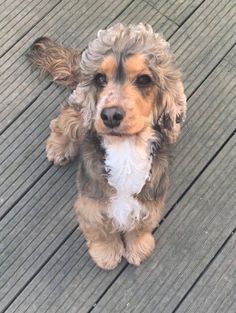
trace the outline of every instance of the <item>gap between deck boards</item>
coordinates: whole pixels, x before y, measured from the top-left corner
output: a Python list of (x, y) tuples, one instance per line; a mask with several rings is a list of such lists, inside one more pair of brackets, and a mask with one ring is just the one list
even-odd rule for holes
[(200, 280), (203, 276), (208, 270), (213, 263), (215, 259), (219, 256), (222, 251), (223, 253), (223, 251), (227, 244), (234, 235), (235, 237), (236, 229), (235, 227), (234, 229), (226, 239), (219, 249), (217, 250), (215, 254), (212, 258), (199, 275), (195, 281), (191, 286), (186, 292), (174, 309), (171, 313), (176, 313), (180, 307), (182, 303), (183, 303), (190, 293)]

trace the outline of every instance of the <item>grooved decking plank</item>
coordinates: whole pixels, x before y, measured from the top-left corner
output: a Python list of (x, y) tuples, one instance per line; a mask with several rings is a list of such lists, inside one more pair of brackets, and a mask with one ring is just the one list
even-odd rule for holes
[(1, 11), (0, 16), (0, 27), (1, 31), (0, 36), (0, 40), (1, 44), (0, 49), (0, 55), (2, 55), (13, 45), (18, 41), (20, 37), (26, 33), (46, 15), (62, 0), (55, 0), (51, 1), (43, 0), (25, 0), (23, 1), (16, 1), (8, 6), (8, 2), (5, 3), (5, 8)]
[(72, 166), (61, 169), (52, 166), (45, 175), (34, 185), (29, 194), (20, 200), (14, 208), (1, 223), (1, 243), (0, 247), (1, 255), (0, 275), (1, 275), (0, 287), (1, 289), (0, 302), (2, 310), (15, 297), (19, 291), (35, 274), (40, 269), (42, 265), (66, 238), (77, 224), (72, 207), (76, 192), (75, 176), (76, 166)]
[(2, 21), (8, 16), (11, 14), (11, 16), (16, 16), (17, 14), (16, 5), (18, 6), (22, 5), (23, 0), (16, 1), (10, 0), (1, 1), (0, 2), (0, 15), (1, 21)]
[(168, 18), (169, 18), (177, 24), (180, 25), (204, 2), (204, 0), (190, 0), (186, 1), (178, 0), (168, 0), (170, 1), (162, 0), (145, 0), (149, 3), (155, 8), (162, 14)]
[[(189, 111), (188, 124), (184, 128), (182, 138), (178, 145), (175, 153), (176, 157), (172, 168), (172, 183), (170, 196), (166, 212), (170, 209), (195, 177), (209, 161), (212, 156), (227, 139), (233, 131), (233, 122), (236, 114), (233, 102), (231, 100), (235, 95), (235, 89), (233, 83), (235, 75), (233, 62), (235, 54), (234, 48), (219, 65), (189, 101)], [(89, 258), (84, 241), (80, 236), (80, 232), (76, 231), (53, 256), (50, 260), (29, 284), (9, 308), (7, 312), (50, 312), (87, 312), (92, 305), (103, 293), (119, 272), (125, 265), (124, 261), (115, 271), (108, 273), (98, 269)], [(26, 278), (33, 275), (37, 267), (32, 260), (38, 253), (37, 241), (28, 247), (29, 251), (33, 251), (31, 256), (24, 254), (25, 264), (21, 265), (20, 260), (20, 247), (25, 244), (17, 240), (19, 247), (18, 254), (14, 254), (14, 261), (10, 269), (5, 269), (5, 278), (7, 282), (9, 273), (16, 268), (21, 272), (28, 262), (30, 266), (19, 282), (23, 284)], [(21, 205), (17, 204), (3, 220), (7, 220), (11, 216), (9, 223), (4, 231), (10, 231), (5, 240), (11, 241), (12, 232), (11, 228), (15, 225), (18, 218), (15, 212), (21, 211)], [(25, 221), (29, 214), (33, 215), (39, 208), (28, 205), (25, 210)], [(184, 210), (185, 204), (178, 205), (170, 215), (178, 216)], [(53, 244), (51, 250), (47, 251), (40, 256), (43, 262), (50, 252), (57, 248), (57, 244)], [(41, 245), (49, 245), (51, 240), (55, 240), (57, 233), (49, 238)], [(204, 188), (209, 185), (205, 179), (206, 173), (200, 184)], [(230, 175), (234, 176), (231, 168), (234, 164), (224, 160), (222, 164), (230, 164)], [(32, 198), (35, 192), (33, 187), (26, 199)], [(10, 254), (15, 247), (14, 245), (8, 248), (5, 253)], [(161, 250), (160, 242), (156, 249), (157, 258)], [(8, 287), (10, 292), (15, 279), (11, 277), (11, 283)], [(219, 78), (224, 79), (225, 85), (219, 85)], [(29, 233), (34, 227), (30, 223), (27, 227)], [(158, 239), (162, 233), (163, 225), (157, 233)], [(190, 224), (193, 228), (201, 224), (195, 222)], [(214, 231), (208, 229), (209, 236), (214, 236)], [(205, 219), (212, 217), (207, 215), (209, 211), (204, 211)], [(64, 232), (63, 221), (58, 230)], [(186, 194), (184, 203), (189, 201), (190, 196)], [(173, 256), (179, 257), (178, 250), (173, 252)], [(60, 182), (67, 178), (67, 173), (58, 181)], [(194, 199), (201, 203), (198, 193)], [(219, 177), (225, 178), (219, 168)], [(223, 174), (228, 176), (229, 185), (231, 179), (227, 172)], [(21, 232), (23, 225), (19, 225), (18, 232)], [(220, 104), (223, 112), (217, 112)], [(176, 242), (181, 246), (182, 239)], [(149, 269), (155, 268), (147, 263)], [(199, 118), (201, 114), (205, 115), (203, 119)], [(232, 139), (227, 146), (232, 146)], [(165, 237), (165, 242), (172, 239)], [(186, 232), (188, 237), (192, 230)], [(231, 230), (229, 224), (226, 231)], [(204, 192), (200, 191), (202, 199)], [(56, 208), (51, 208), (52, 214)], [(215, 208), (210, 214), (215, 214)], [(69, 233), (65, 231), (64, 238)], [(169, 216), (165, 223), (169, 223)], [(175, 228), (177, 224), (170, 225)], [(221, 243), (221, 238), (216, 244)], [(231, 215), (227, 213), (229, 220)], [(45, 222), (43, 219), (41, 228)], [(132, 267), (127, 271), (133, 271)], [(166, 247), (171, 245), (167, 242)], [(67, 213), (70, 217), (72, 213)], [(146, 267), (144, 271), (149, 271)], [(202, 122), (205, 126), (201, 126)]]
[(123, 13), (123, 14), (116, 19), (112, 24), (120, 22), (126, 24), (131, 24), (129, 23), (136, 24), (142, 22), (151, 24), (155, 32), (159, 32), (165, 34), (165, 37), (168, 38), (178, 29), (178, 25), (174, 23), (164, 15), (157, 10), (146, 2), (141, 0), (135, 0)]
[[(187, 120), (182, 129), (182, 135), (175, 149), (175, 157), (171, 171), (171, 180), (175, 187), (171, 189), (168, 198), (168, 203), (172, 203), (176, 202), (181, 191), (191, 184), (193, 177), (197, 177), (200, 168), (204, 168), (207, 164), (206, 160), (210, 161), (211, 157), (216, 153), (219, 148), (235, 130), (235, 125), (236, 113), (234, 100), (236, 97), (236, 74), (235, 70), (236, 60), (236, 47), (234, 47), (225, 57), (206, 80), (193, 95), (188, 102)], [(178, 175), (173, 172), (178, 167), (182, 167)], [(198, 163), (196, 167), (191, 165), (194, 159)], [(184, 181), (182, 180), (184, 176)]]
[(194, 287), (177, 310), (176, 312), (187, 313), (191, 313), (195, 312), (202, 313), (206, 312), (211, 313), (221, 312), (222, 313), (234, 313), (236, 305), (236, 297), (235, 293), (236, 283), (236, 235), (234, 234), (221, 252)]
[(3, 216), (21, 196), (40, 176), (50, 165), (45, 159), (45, 141), (49, 134), (49, 124), (52, 119), (55, 118), (59, 110), (55, 111), (55, 107), (59, 107), (65, 98), (65, 95), (60, 88), (56, 88), (56, 86), (52, 86), (52, 88), (44, 91), (41, 95), (19, 119), (8, 130), (1, 139), (0, 170), (1, 175), (0, 176), (1, 212), (0, 216)]
[(174, 52), (181, 68), (185, 75), (185, 86), (188, 94), (191, 94), (195, 90), (196, 86), (200, 85), (205, 78), (220, 61), (229, 50), (235, 45), (236, 29), (235, 25), (236, 5), (235, 1), (228, 0), (223, 2), (219, 1), (206, 0), (199, 8), (182, 26), (174, 35), (171, 39), (170, 42), (174, 48)]
[(227, 144), (221, 151), (184, 198), (178, 203), (173, 211), (159, 228), (155, 234), (158, 242), (157, 247), (152, 257), (141, 268), (127, 267), (96, 306), (93, 312), (131, 312), (135, 309), (135, 312), (173, 312), (179, 302), (214, 256), (221, 247), (236, 225), (235, 204), (236, 200), (234, 183), (236, 172), (235, 154), (236, 150), (236, 135)]

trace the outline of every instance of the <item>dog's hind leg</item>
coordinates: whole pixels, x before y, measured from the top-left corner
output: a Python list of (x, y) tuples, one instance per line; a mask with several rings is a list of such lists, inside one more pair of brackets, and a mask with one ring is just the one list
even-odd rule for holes
[(66, 48), (50, 39), (46, 37), (40, 37), (32, 44), (27, 53), (27, 55), (31, 62), (43, 72), (48, 72), (52, 77), (53, 81), (64, 86), (75, 87), (79, 82), (80, 71), (79, 67), (80, 55), (80, 51), (76, 49), (72, 49)]
[(52, 162), (56, 165), (64, 165), (73, 159), (74, 159), (78, 151), (79, 145), (84, 135), (85, 129), (83, 125), (83, 120), (81, 114), (81, 112), (72, 107), (68, 106), (63, 108), (61, 114), (55, 119), (50, 122), (51, 133), (46, 143), (46, 148), (47, 156), (48, 160)]
[(115, 268), (121, 261), (122, 257), (124, 253), (124, 246), (121, 237), (119, 233), (114, 231), (111, 221), (107, 220), (104, 213), (107, 211), (107, 204), (103, 201), (86, 197), (87, 196), (82, 196), (77, 199), (74, 205), (77, 217), (82, 231), (86, 239), (90, 254), (94, 262), (101, 268), (106, 270), (110, 270)]

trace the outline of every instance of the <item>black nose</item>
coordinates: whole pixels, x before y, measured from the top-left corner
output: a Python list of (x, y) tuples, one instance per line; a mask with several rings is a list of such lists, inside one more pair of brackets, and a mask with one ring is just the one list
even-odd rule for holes
[(104, 108), (101, 113), (101, 117), (105, 126), (109, 127), (110, 128), (114, 128), (119, 126), (124, 117), (125, 113), (123, 109), (119, 107), (111, 107), (109, 108)]

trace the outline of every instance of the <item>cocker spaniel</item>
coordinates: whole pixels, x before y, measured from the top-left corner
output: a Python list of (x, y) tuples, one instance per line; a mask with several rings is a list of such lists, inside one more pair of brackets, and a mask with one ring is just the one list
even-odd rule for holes
[(91, 41), (86, 49), (82, 51), (65, 48), (49, 39), (44, 37), (37, 39), (30, 48), (29, 56), (34, 65), (50, 73), (54, 81), (60, 84), (72, 87), (73, 91), (67, 102), (62, 105), (61, 114), (50, 123), (51, 133), (46, 143), (47, 159), (57, 165), (64, 165), (78, 155), (78, 173), (77, 177), (78, 197), (75, 203), (75, 208), (79, 223), (87, 242), (91, 257), (98, 266), (107, 270), (115, 268), (124, 256), (130, 264), (138, 265), (152, 253), (155, 243), (152, 232), (160, 220), (163, 211), (168, 185), (168, 168), (170, 148), (176, 141), (186, 112), (186, 99), (180, 73), (176, 67), (174, 57), (167, 42), (148, 25), (124, 26), (119, 24), (107, 29), (99, 31), (95, 40)]

